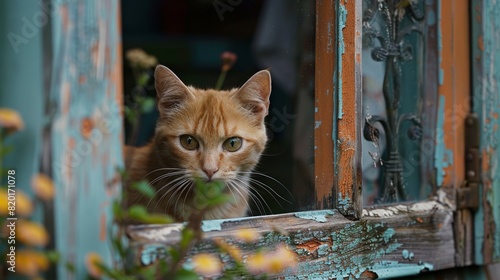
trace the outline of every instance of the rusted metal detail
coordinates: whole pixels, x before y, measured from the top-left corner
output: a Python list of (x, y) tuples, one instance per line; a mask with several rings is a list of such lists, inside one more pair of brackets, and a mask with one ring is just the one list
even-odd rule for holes
[(457, 202), (458, 204), (457, 209), (461, 210), (464, 209), (477, 209), (479, 206), (479, 184), (475, 183), (469, 183), (468, 182), (467, 187), (457, 189)]

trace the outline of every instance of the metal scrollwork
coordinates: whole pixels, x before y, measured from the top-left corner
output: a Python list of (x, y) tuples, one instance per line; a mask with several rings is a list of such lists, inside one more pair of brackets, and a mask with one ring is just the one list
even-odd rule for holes
[(375, 126), (376, 122), (381, 125), (386, 135), (386, 150), (381, 161), (384, 173), (383, 184), (383, 196), (380, 202), (394, 202), (408, 199), (403, 176), (403, 168), (398, 147), (399, 131), (403, 122), (408, 121), (412, 123), (406, 134), (410, 140), (419, 140), (422, 133), (421, 121), (416, 114), (403, 114), (399, 112), (401, 92), (401, 64), (414, 58), (412, 45), (405, 41), (406, 37), (415, 32), (422, 34), (422, 22), (424, 18), (424, 13), (419, 7), (417, 0), (368, 0), (363, 16), (363, 43), (371, 49), (371, 56), (376, 61), (386, 61), (383, 85), (383, 93), (387, 114), (386, 118), (375, 115), (366, 117), (363, 133), (366, 140), (379, 143), (380, 132)]

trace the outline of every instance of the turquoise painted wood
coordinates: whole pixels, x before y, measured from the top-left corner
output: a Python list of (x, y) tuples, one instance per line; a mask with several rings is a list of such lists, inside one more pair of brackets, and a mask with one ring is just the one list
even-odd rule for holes
[(500, 2), (487, 0), (471, 1), (472, 23), (473, 77), (473, 102), (474, 110), (479, 115), (481, 131), (480, 152), (482, 159), (482, 185), (480, 190), (481, 204), (475, 216), (475, 263), (483, 264), (500, 261), (500, 174), (498, 167), (500, 156), (500, 148), (499, 144), (500, 138), (500, 87), (499, 83), (500, 79)]
[(41, 148), (41, 131), (43, 124), (42, 110), (43, 106), (43, 79), (42, 36), (39, 28), (31, 30), (25, 27), (25, 21), (31, 22), (34, 15), (40, 8), (37, 1), (29, 1), (5, 0), (0, 2), (0, 59), (0, 103), (0, 107), (7, 107), (17, 110), (23, 118), (25, 125), (24, 130), (9, 137), (6, 144), (13, 146), (14, 152), (7, 156), (3, 163), (3, 167), (15, 169), (18, 175), (16, 178), (17, 186), (27, 193), (31, 192), (30, 183), (32, 175), (39, 170), (40, 161), (37, 157)]
[[(72, 263), (76, 266), (75, 279), (84, 279), (86, 254), (97, 251), (108, 264), (112, 259), (109, 236), (110, 226), (112, 222), (111, 209), (112, 202), (120, 192), (120, 179), (117, 169), (123, 166), (122, 159), (122, 124), (120, 116), (122, 92), (121, 70), (122, 72), (119, 0), (101, 1), (86, 0), (84, 1), (52, 1), (51, 20), (52, 67), (50, 97), (53, 104), (54, 115), (51, 124), (52, 171), (57, 191), (54, 208), (56, 248), (62, 255), (61, 259)], [(62, 262), (58, 268), (59, 279), (72, 279)]]

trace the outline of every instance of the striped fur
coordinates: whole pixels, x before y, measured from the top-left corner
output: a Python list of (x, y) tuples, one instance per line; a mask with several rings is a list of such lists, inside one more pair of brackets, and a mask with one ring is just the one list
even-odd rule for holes
[[(160, 65), (155, 70), (155, 84), (157, 92), (157, 102), (160, 116), (154, 137), (148, 145), (138, 148), (127, 147), (125, 153), (129, 177), (126, 185), (145, 179), (155, 188), (157, 194), (151, 201), (127, 187), (127, 197), (129, 205), (140, 203), (147, 205), (150, 211), (170, 214), (180, 221), (185, 221), (197, 206), (193, 201), (194, 179), (198, 178), (202, 180), (218, 180), (225, 183), (227, 193), (233, 197), (232, 201), (207, 211), (204, 218), (209, 219), (219, 219), (245, 216), (248, 210), (250, 193), (249, 178), (252, 171), (258, 162), (267, 140), (264, 119), (268, 112), (271, 81), (269, 72), (265, 70), (256, 73), (240, 88), (226, 91), (204, 90), (185, 86), (177, 76), (167, 68)], [(223, 148), (222, 143), (230, 137), (240, 137), (244, 142), (238, 151), (230, 152)], [(191, 135), (199, 141), (199, 149), (189, 150), (183, 147), (180, 140), (180, 135)], [(205, 170), (217, 170), (211, 179)]]

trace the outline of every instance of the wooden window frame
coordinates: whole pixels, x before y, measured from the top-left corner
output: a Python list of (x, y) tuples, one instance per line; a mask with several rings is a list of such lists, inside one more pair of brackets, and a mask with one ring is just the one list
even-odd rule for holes
[[(483, 72), (495, 58), (484, 53), (486, 41), (492, 46), (494, 35), (485, 31), (486, 4), (466, 1), (439, 1), (435, 34), (441, 43), (437, 57), (425, 56), (426, 62), (438, 67), (440, 75), (425, 89), (434, 90), (434, 94), (427, 92), (425, 98), (435, 100), (437, 123), (434, 138), (443, 140), (436, 143), (436, 149), (452, 150), (453, 160), (439, 155), (437, 159), (448, 163), (435, 168), (444, 175), (442, 183), (432, 198), (420, 202), (362, 208), (361, 143), (362, 116), (361, 95), (361, 1), (317, 0), (315, 95), (315, 120), (322, 123), (315, 130), (315, 185), (316, 211), (203, 222), (204, 237), (203, 246), (194, 250), (217, 251), (211, 240), (218, 237), (231, 242), (234, 231), (242, 227), (256, 228), (263, 236), (256, 246), (270, 247), (284, 241), (296, 253), (299, 264), (297, 268), (283, 272), (280, 276), (313, 277), (372, 277), (376, 274), (379, 278), (412, 275), (425, 271), (445, 269), (473, 264), (487, 264), (500, 259), (499, 255), (491, 249), (498, 241), (494, 240), (495, 229), (489, 226), (488, 221), (500, 221), (497, 213), (490, 208), (500, 203), (497, 190), (494, 197), (483, 192), (479, 211), (457, 208), (456, 193), (465, 183), (465, 150), (463, 138), (465, 134), (464, 123), (470, 108), (471, 87), (474, 97), (485, 93), (489, 99), (473, 100), (475, 111), (489, 116), (480, 116), (481, 127), (499, 120), (494, 117), (497, 111), (486, 103), (494, 96), (492, 92), (484, 90), (482, 83), (469, 77), (484, 77)], [(178, 242), (180, 224), (164, 225), (132, 226), (128, 228), (128, 234), (139, 253), (151, 246), (166, 246)], [(488, 138), (482, 136), (483, 171), (491, 171), (492, 157), (499, 154)], [(496, 179), (492, 173), (481, 174), (486, 189), (491, 191)], [(474, 69), (470, 66), (471, 48), (474, 61)], [(279, 234), (280, 229), (287, 231), (288, 235)], [(469, 5), (472, 5), (473, 15), (469, 15)], [(477, 235), (485, 228), (485, 235)], [(339, 14), (346, 17), (338, 21)], [(472, 24), (472, 33), (468, 32)]]
[[(444, 135), (443, 148), (453, 151), (453, 163), (441, 168), (446, 175), (436, 196), (426, 201), (362, 209), (360, 186), (361, 171), (359, 167), (360, 105), (360, 53), (359, 1), (317, 0), (317, 14), (316, 91), (318, 112), (315, 117), (323, 123), (316, 131), (316, 193), (316, 211), (228, 220), (205, 221), (203, 227), (205, 234), (201, 249), (216, 252), (211, 239), (221, 237), (231, 243), (234, 231), (241, 227), (254, 227), (263, 235), (256, 247), (287, 243), (300, 262), (296, 269), (283, 272), (282, 276), (294, 276), (302, 278), (330, 278), (360, 276), (367, 278), (411, 275), (427, 270), (436, 270), (473, 264), (482, 265), (500, 261), (500, 188), (500, 176), (496, 175), (500, 149), (498, 145), (500, 134), (500, 103), (498, 83), (500, 79), (500, 55), (496, 54), (500, 32), (500, 4), (485, 0), (469, 1), (439, 1), (442, 13), (436, 16), (439, 28), (435, 33), (442, 43), (438, 57), (426, 54), (426, 63), (443, 71), (442, 79), (431, 78), (424, 98), (446, 100), (440, 113), (451, 112), (451, 121), (443, 122), (439, 129), (450, 133)], [(106, 234), (112, 222), (112, 201), (120, 191), (120, 180), (114, 168), (122, 165), (120, 142), (122, 138), (120, 108), (122, 93), (122, 73), (119, 0), (105, 1), (44, 1), (42, 7), (37, 1), (2, 1), (3, 31), (23, 34), (23, 17), (40, 19), (40, 9), (50, 15), (29, 39), (29, 43), (19, 45), (19, 54), (8, 48), (3, 49), (6, 62), (2, 67), (4, 82), (3, 106), (18, 108), (26, 121), (26, 128), (12, 144), (16, 153), (13, 161), (19, 188), (29, 193), (31, 174), (39, 171), (53, 178), (56, 194), (54, 201), (41, 203), (36, 216), (44, 220), (51, 239), (48, 248), (60, 251), (62, 260), (67, 260), (77, 268), (75, 274), (65, 268), (66, 262), (59, 262), (57, 269), (46, 274), (48, 278), (84, 277), (86, 271), (84, 261), (88, 252), (98, 252), (109, 264), (114, 259), (109, 249), (111, 244)], [(469, 103), (469, 89), (472, 93), (473, 111), (477, 114), (480, 126), (481, 183), (478, 210), (458, 209), (455, 195), (464, 182), (465, 164), (462, 138), (465, 129), (459, 123), (464, 120)], [(145, 247), (166, 246), (177, 243), (180, 224), (129, 227), (128, 233), (139, 257)], [(338, 121), (338, 103), (334, 97), (340, 80), (342, 84), (342, 119)], [(338, 5), (343, 5), (347, 14), (344, 24), (339, 28), (336, 18)], [(93, 132), (101, 132), (103, 136), (87, 150)], [(345, 47), (343, 54), (338, 52), (340, 32)], [(335, 75), (339, 59), (342, 63), (341, 79)], [(430, 173), (436, 166), (427, 163), (425, 170)], [(5, 46), (9, 46), (8, 37), (3, 36)], [(341, 146), (337, 146), (337, 135), (341, 136)], [(280, 230), (286, 230), (288, 235), (279, 234)], [(254, 249), (247, 246), (245, 252)]]

